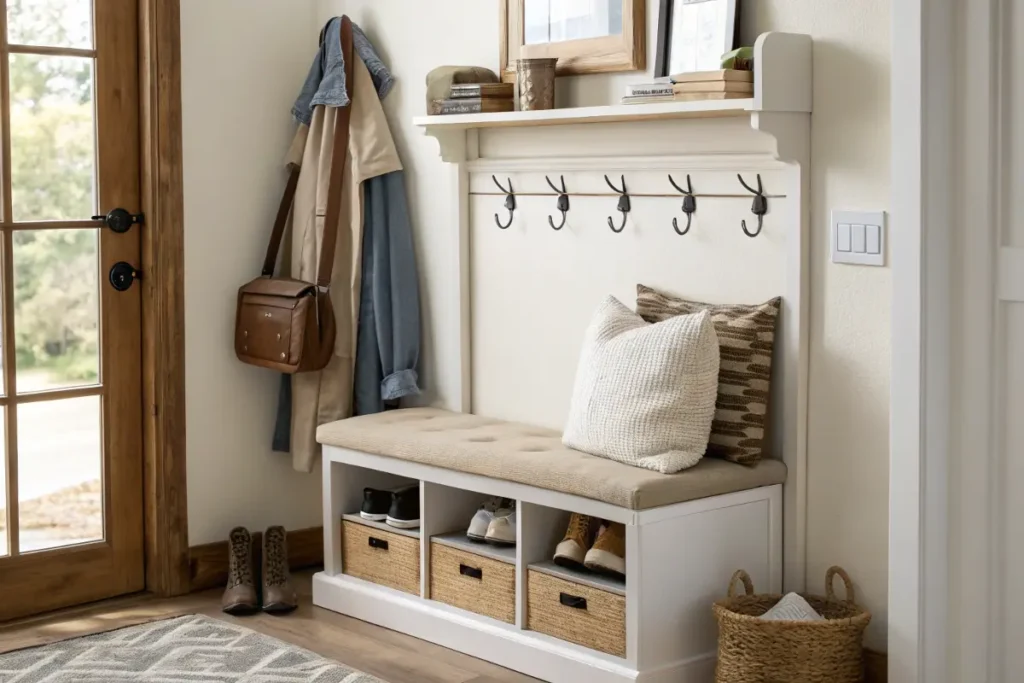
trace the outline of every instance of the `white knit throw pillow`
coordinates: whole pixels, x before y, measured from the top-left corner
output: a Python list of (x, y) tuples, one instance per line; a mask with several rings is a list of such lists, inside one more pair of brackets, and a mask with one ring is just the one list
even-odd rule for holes
[(611, 296), (600, 305), (585, 336), (563, 443), (570, 448), (638, 467), (670, 474), (695, 466), (706, 452), (716, 405), (720, 356), (717, 336), (708, 311), (668, 319), (652, 325)]

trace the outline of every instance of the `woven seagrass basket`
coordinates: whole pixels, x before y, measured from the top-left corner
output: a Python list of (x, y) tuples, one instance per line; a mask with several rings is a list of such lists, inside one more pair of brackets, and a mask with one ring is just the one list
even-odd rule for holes
[[(863, 633), (871, 618), (871, 613), (856, 605), (853, 585), (847, 573), (839, 567), (832, 567), (826, 574), (826, 597), (802, 596), (825, 619), (821, 621), (766, 621), (759, 618), (784, 597), (768, 594), (756, 595), (749, 575), (741, 570), (734, 575), (728, 588), (728, 598), (715, 603), (714, 610), (720, 629), (716, 683), (860, 683), (863, 679)], [(845, 600), (838, 599), (832, 586), (836, 575), (844, 581), (846, 592)], [(737, 583), (743, 583), (746, 595), (736, 595)]]

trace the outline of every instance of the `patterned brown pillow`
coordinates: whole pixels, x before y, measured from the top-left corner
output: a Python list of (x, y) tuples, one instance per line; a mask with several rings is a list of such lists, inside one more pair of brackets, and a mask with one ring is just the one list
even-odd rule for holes
[(721, 359), (717, 405), (707, 454), (745, 465), (755, 465), (762, 457), (770, 391), (771, 369), (776, 324), (782, 301), (779, 297), (760, 305), (712, 305), (669, 296), (643, 285), (638, 285), (637, 313), (649, 322), (655, 323), (680, 315), (687, 315), (710, 309), (720, 345)]

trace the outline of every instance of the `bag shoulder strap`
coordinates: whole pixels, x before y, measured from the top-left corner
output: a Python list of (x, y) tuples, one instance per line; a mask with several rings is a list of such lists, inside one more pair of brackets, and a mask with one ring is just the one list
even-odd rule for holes
[(348, 16), (342, 16), (341, 41), (345, 64), (345, 75), (350, 102), (348, 106), (338, 109), (334, 133), (334, 148), (331, 166), (326, 214), (316, 283), (318, 287), (325, 289), (329, 288), (332, 278), (336, 251), (337, 233), (340, 220), (345, 171), (349, 144), (350, 128), (355, 89), (353, 35), (352, 23)]
[(278, 254), (296, 192), (300, 174), (300, 167), (295, 164), (289, 164), (289, 177), (274, 225), (261, 273), (265, 277), (273, 277)]
[[(341, 40), (350, 102), (348, 106), (338, 109), (335, 130), (334, 146), (332, 154), (328, 201), (316, 284), (322, 288), (329, 288), (332, 279), (338, 227), (340, 219), (344, 175), (348, 148), (354, 87), (352, 21), (345, 15), (342, 19)], [(264, 277), (273, 277), (277, 259), (297, 189), (301, 168), (292, 163), (289, 167), (290, 173), (274, 225), (262, 271)]]

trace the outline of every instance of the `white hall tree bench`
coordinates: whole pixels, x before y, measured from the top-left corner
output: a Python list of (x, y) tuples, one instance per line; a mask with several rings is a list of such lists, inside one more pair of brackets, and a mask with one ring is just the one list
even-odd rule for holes
[[(710, 458), (680, 474), (666, 475), (591, 456), (563, 447), (558, 431), (438, 409), (419, 408), (342, 421), (321, 427), (317, 437), (323, 445), (325, 570), (314, 578), (313, 598), (316, 605), (448, 647), (542, 679), (559, 682), (709, 681), (714, 669), (717, 631), (710, 606), (736, 567), (746, 568), (756, 583), (774, 592), (782, 589), (782, 489), (788, 468), (780, 461), (769, 459), (752, 468)], [(626, 582), (558, 568), (549, 561), (573, 511), (626, 525)], [(416, 482), (421, 486), (421, 529), (411, 533), (358, 519), (363, 487), (386, 487)], [(519, 512), (516, 549), (502, 549), (468, 543), (462, 534), (480, 503), (491, 495), (515, 499)]]
[[(766, 32), (755, 42), (754, 92), (751, 98), (422, 117), (412, 122), (438, 143), (449, 208), (427, 227), (445, 249), (447, 276), (435, 283), (433, 340), (436, 401), (459, 413), (421, 408), (326, 425), (318, 432), (324, 455), (325, 570), (314, 581), (315, 604), (482, 658), (542, 679), (563, 683), (709, 683), (713, 680), (717, 632), (711, 609), (735, 570), (743, 567), (766, 592), (806, 590), (807, 436), (810, 311), (810, 141), (812, 101), (812, 39), (805, 35)], [(581, 342), (595, 307), (610, 294), (629, 304), (640, 283), (683, 298), (715, 304), (758, 304), (781, 296), (762, 464), (752, 469), (711, 458), (678, 475), (662, 475), (563, 449), (559, 430), (567, 418)], [(626, 524), (626, 581), (618, 583), (554, 569), (549, 561), (573, 511)], [(415, 534), (375, 527), (355, 518), (365, 486), (385, 487), (412, 482), (421, 486), (422, 528)], [(515, 499), (519, 509), (518, 545), (512, 553), (468, 545), (461, 537), (477, 505), (492, 494)], [(683, 199), (670, 182), (692, 187), (698, 205), (691, 230), (683, 236), (671, 225)], [(621, 233), (608, 229), (608, 216), (621, 220), (605, 177), (627, 184), (634, 201)], [(557, 207), (551, 184), (563, 177), (573, 202), (563, 230), (553, 230), (547, 219)], [(494, 178), (515, 189), (517, 209), (507, 230), (494, 224), (507, 198), (494, 187)], [(768, 212), (754, 217), (749, 188), (763, 183)]]

